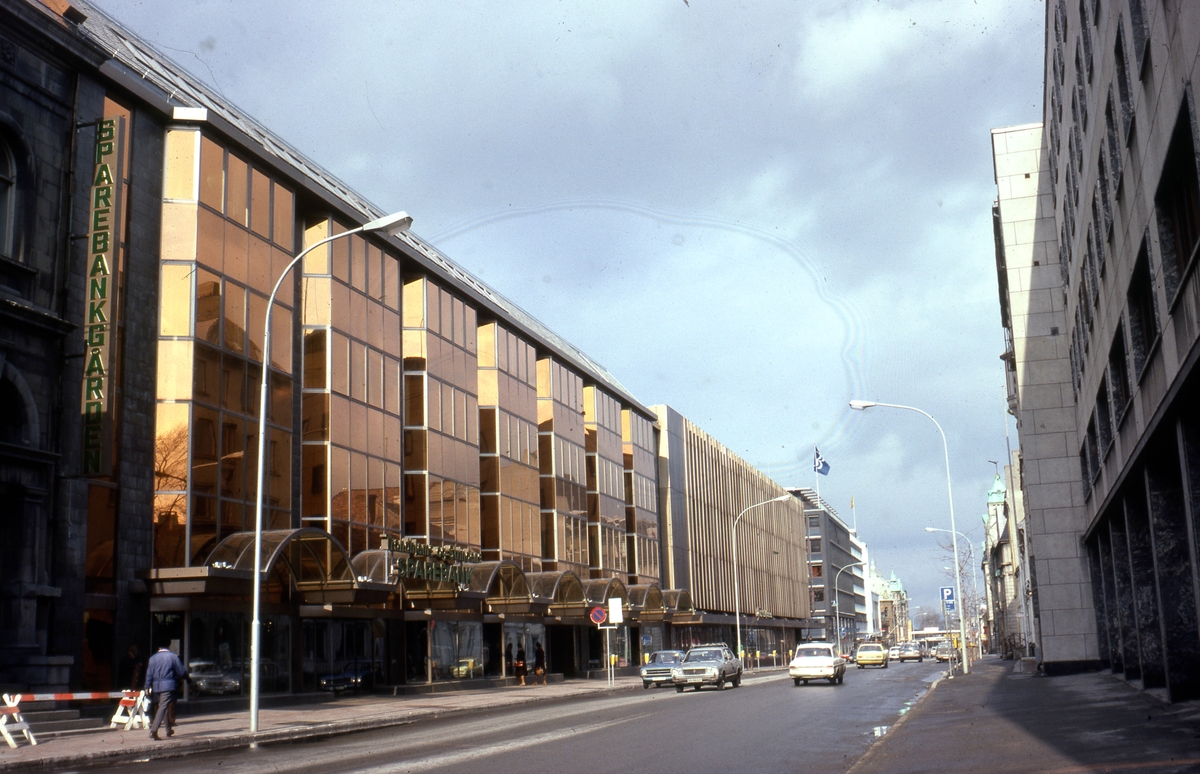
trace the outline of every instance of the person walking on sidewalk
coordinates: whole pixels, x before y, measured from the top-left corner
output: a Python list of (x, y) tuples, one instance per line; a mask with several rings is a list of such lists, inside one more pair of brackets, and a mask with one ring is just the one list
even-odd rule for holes
[(170, 711), (182, 686), (180, 682), (188, 677), (188, 673), (178, 656), (163, 644), (150, 658), (147, 667), (144, 687), (158, 704), (156, 712), (150, 728), (150, 738), (159, 742), (158, 728), (165, 723), (167, 736), (173, 736), (174, 732), (170, 715)]
[(534, 686), (538, 683), (539, 677), (543, 685), (547, 685), (546, 662), (545, 652), (540, 641), (535, 641), (535, 645)]

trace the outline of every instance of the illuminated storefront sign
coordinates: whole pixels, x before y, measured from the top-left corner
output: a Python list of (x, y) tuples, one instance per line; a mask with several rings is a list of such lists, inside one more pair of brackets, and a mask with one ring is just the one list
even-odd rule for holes
[(111, 351), (115, 330), (118, 251), (121, 240), (124, 136), (124, 117), (103, 118), (97, 125), (94, 158), (95, 164), (89, 201), (88, 268), (85, 282), (84, 361), (82, 410), (83, 414), (83, 473), (88, 476), (110, 475), (112, 471)]
[(483, 560), (479, 552), (448, 545), (432, 546), (426, 543), (409, 539), (385, 538), (382, 547), (390, 552), (408, 555), (395, 558), (392, 563), (393, 570), (398, 578), (420, 579), (468, 585), (473, 565)]

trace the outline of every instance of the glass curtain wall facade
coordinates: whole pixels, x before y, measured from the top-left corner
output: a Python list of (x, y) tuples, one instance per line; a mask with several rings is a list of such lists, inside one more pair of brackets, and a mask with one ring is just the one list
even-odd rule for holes
[[(162, 213), (161, 282), (158, 347), (154, 567), (178, 567), (200, 563), (222, 538), (253, 526), (256, 479), (250, 460), (257, 458), (257, 392), (263, 372), (263, 335), (268, 297), (275, 279), (292, 258), (294, 246), (294, 197), (291, 191), (193, 127), (175, 127), (166, 133)], [(269, 368), (268, 434), (265, 529), (291, 527), (293, 285), (284, 282), (272, 315), (272, 350)]]
[(544, 570), (573, 571), (582, 579), (589, 578), (588, 520), (585, 469), (585, 444), (583, 379), (554, 358), (546, 357), (537, 362), (537, 382), (543, 566)]
[(404, 535), (427, 540), (430, 545), (457, 545), (477, 549), (481, 547), (477, 326), (477, 311), (427, 277), (405, 279), (403, 303), (403, 354), (405, 411), (404, 424)]
[(652, 421), (626, 407), (621, 412), (624, 476), (626, 549), (630, 584), (658, 583), (660, 579), (660, 557), (655, 426)]
[[(321, 528), (334, 535), (351, 556), (367, 548), (379, 548), (381, 536), (401, 536), (401, 362), (400, 276), (398, 260), (358, 235), (338, 239), (305, 255), (302, 270), (302, 432), (301, 526)], [(348, 229), (328, 218), (305, 228), (306, 246)]]
[(478, 327), (478, 363), (481, 489), (481, 536), (484, 560), (508, 560), (517, 563), (525, 572), (540, 572), (542, 568), (542, 541), (539, 484), (537, 361), (535, 347), (498, 323), (490, 322)]
[(622, 577), (628, 573), (623, 457), (620, 405), (614, 398), (594, 385), (584, 387), (584, 416), (587, 483), (589, 563), (591, 578)]

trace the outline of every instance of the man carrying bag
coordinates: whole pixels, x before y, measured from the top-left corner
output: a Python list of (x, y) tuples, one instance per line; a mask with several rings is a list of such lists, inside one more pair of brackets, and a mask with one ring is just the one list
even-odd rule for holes
[(168, 710), (174, 703), (182, 687), (182, 681), (188, 677), (188, 672), (178, 657), (164, 645), (151, 656), (147, 665), (144, 688), (158, 704), (154, 719), (150, 728), (150, 738), (159, 742), (158, 729), (165, 721), (167, 737), (173, 736), (174, 732)]

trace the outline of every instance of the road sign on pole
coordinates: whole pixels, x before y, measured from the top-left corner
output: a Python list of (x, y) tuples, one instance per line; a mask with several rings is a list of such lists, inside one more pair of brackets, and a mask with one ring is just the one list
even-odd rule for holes
[(941, 599), (945, 602), (952, 602), (955, 600), (954, 587), (940, 587)]

